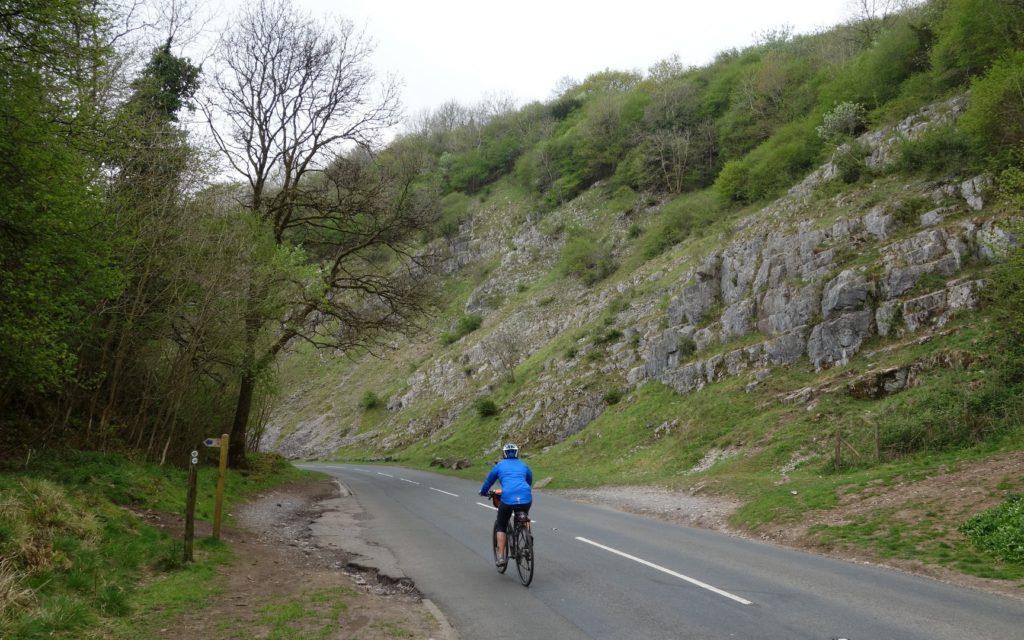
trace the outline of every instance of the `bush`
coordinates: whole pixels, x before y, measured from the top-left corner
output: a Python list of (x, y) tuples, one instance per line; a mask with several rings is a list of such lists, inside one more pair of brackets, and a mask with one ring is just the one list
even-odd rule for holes
[(461, 317), (457, 322), (453, 331), (443, 333), (440, 339), (441, 343), (446, 346), (451, 344), (479, 328), (482, 323), (482, 317), (478, 314), (469, 314)]
[(1017, 248), (1010, 252), (1006, 259), (992, 270), (990, 278), (991, 285), (985, 289), (985, 295), (995, 315), (997, 324), (1001, 330), (993, 334), (994, 348), (992, 349), (1005, 382), (1012, 385), (1024, 382), (1024, 249)]
[(819, 137), (826, 141), (833, 142), (856, 134), (864, 127), (866, 111), (864, 104), (847, 101), (836, 104), (834, 109), (825, 115), (821, 125), (815, 128)]
[(949, 84), (958, 84), (969, 77), (980, 75), (998, 56), (1021, 47), (1021, 36), (1024, 26), (1024, 7), (1005, 0), (950, 0), (937, 26), (937, 39), (931, 53), (932, 64), (935, 72)]
[(584, 233), (570, 237), (563, 248), (560, 263), (562, 273), (579, 278), (584, 284), (592, 285), (610, 275), (616, 268), (609, 248), (595, 240), (591, 235)]
[(614, 405), (620, 402), (624, 395), (623, 391), (619, 389), (614, 389), (607, 392), (603, 397), (603, 401), (608, 405)]
[(1024, 563), (1024, 495), (1011, 495), (1003, 504), (974, 516), (959, 528), (975, 545), (989, 551), (1004, 561), (1016, 563)]
[(1024, 52), (1017, 53), (995, 64), (987, 74), (972, 84), (970, 104), (960, 123), (964, 131), (975, 138), (985, 152), (1005, 158), (1009, 151), (1024, 143), (1024, 66)]
[(906, 173), (922, 173), (932, 176), (943, 176), (951, 174), (963, 174), (975, 164), (976, 158), (971, 140), (961, 129), (954, 125), (947, 125), (929, 129), (916, 138), (905, 140), (898, 145), (896, 150), (897, 156), (894, 169)]
[(494, 416), (499, 413), (498, 407), (492, 399), (488, 398), (478, 398), (473, 404), (474, 407), (479, 417), (484, 418)]
[(366, 391), (360, 401), (360, 406), (365, 410), (371, 410), (383, 405), (381, 398), (377, 394), (372, 391)]
[(645, 258), (650, 259), (659, 255), (672, 246), (681, 242), (689, 237), (696, 231), (711, 225), (720, 213), (715, 191), (710, 190), (685, 194), (674, 199), (665, 204), (656, 223), (650, 226), (642, 243), (642, 254)]
[(684, 336), (679, 338), (677, 345), (677, 349), (680, 359), (683, 360), (687, 359), (697, 351), (697, 346), (694, 340), (689, 337)]

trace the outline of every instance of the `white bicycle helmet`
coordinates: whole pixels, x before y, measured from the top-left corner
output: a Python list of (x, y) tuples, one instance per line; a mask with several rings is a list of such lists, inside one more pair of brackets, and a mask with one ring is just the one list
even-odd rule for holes
[(518, 457), (519, 448), (516, 444), (508, 443), (504, 445), (502, 452), (503, 452), (503, 458), (509, 459)]

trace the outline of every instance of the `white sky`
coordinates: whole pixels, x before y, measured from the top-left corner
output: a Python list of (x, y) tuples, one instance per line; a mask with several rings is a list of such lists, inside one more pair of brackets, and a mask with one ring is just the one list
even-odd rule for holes
[(337, 15), (364, 27), (377, 44), (373, 65), (380, 74), (393, 73), (403, 82), (402, 101), (409, 116), (451, 100), (472, 106), (489, 94), (510, 94), (522, 103), (549, 99), (558, 80), (566, 75), (579, 80), (604, 69), (646, 71), (652, 64), (677, 52), (685, 65), (704, 65), (719, 51), (751, 44), (758, 33), (789, 24), (800, 34), (836, 24), (848, 18), (851, 0), (708, 0), (697, 2), (662, 0), (621, 0), (617, 2), (570, 0), (523, 0), (499, 2), (488, 0), (292, 0), (313, 15)]

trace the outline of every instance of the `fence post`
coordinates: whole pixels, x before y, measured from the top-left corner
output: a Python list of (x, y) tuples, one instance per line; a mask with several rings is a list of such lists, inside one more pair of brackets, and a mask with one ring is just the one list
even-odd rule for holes
[(218, 478), (215, 500), (215, 506), (213, 530), (213, 539), (220, 540), (224, 488), (229, 444), (229, 434), (222, 434), (220, 441), (219, 473)]
[(198, 452), (194, 450), (191, 455), (189, 469), (185, 518), (184, 547), (184, 552), (183, 561), (186, 563), (193, 561), (194, 519), (197, 490)]
[(842, 443), (841, 428), (838, 424), (835, 430), (834, 460), (834, 468), (837, 472), (841, 467), (841, 447)]

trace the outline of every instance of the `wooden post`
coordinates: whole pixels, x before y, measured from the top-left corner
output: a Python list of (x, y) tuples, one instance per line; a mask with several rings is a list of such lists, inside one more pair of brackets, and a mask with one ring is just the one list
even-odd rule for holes
[(190, 460), (188, 480), (185, 519), (184, 546), (184, 554), (183, 559), (185, 563), (191, 562), (193, 558), (194, 520), (197, 491), (197, 478), (198, 460), (195, 455)]
[(834, 461), (834, 468), (837, 472), (841, 466), (841, 448), (842, 442), (841, 429), (837, 424), (835, 432)]
[(215, 500), (215, 507), (213, 529), (213, 539), (220, 540), (224, 489), (229, 445), (229, 434), (222, 434), (220, 441), (219, 473), (218, 478)]

